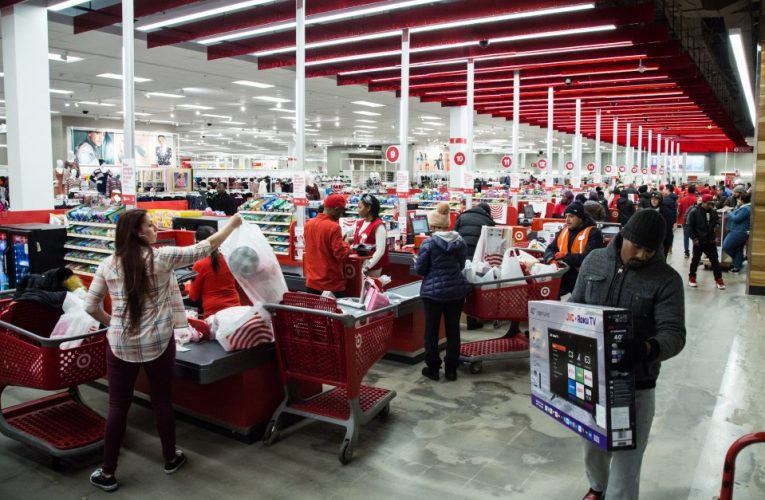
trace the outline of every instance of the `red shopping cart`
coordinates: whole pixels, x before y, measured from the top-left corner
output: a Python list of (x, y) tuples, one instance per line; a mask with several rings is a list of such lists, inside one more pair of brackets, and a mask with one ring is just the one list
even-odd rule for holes
[(745, 448), (753, 444), (765, 442), (765, 432), (758, 432), (745, 435), (734, 442), (730, 447), (726, 455), (723, 472), (723, 477), (720, 495), (717, 500), (732, 500), (733, 496), (734, 481), (735, 475), (735, 465), (738, 454)]
[(528, 320), (528, 301), (557, 299), (562, 277), (568, 270), (566, 263), (560, 263), (561, 268), (552, 273), (498, 280), (474, 285), (473, 289), (466, 299), (463, 313), (482, 321), (511, 321), (511, 326), (506, 335), (498, 338), (463, 343), (460, 348), (460, 362), (469, 365), (470, 372), (474, 374), (480, 373), (483, 368), (483, 361), (525, 358), (529, 356), (529, 343), (525, 335), (518, 335), (520, 322)]
[[(386, 417), (390, 410), (389, 402), (396, 396), (395, 391), (360, 384), (371, 366), (378, 361), (389, 348), (394, 320), (393, 305), (370, 312), (360, 310), (352, 314), (344, 313), (338, 308), (335, 300), (303, 293), (285, 293), (281, 305), (269, 304), (265, 307), (273, 313), (274, 334), (282, 381), (285, 387), (285, 398), (274, 414), (266, 429), (263, 440), (268, 446), (276, 441), (282, 429), (282, 418), (286, 413), (343, 426), (346, 432), (339, 454), (340, 463), (346, 464), (351, 460), (360, 425), (364, 425), (378, 415)], [(332, 388), (307, 399), (300, 398), (297, 388), (298, 380), (331, 385)]]
[[(46, 452), (51, 456), (53, 465), (57, 465), (60, 459), (96, 450), (103, 445), (104, 419), (82, 402), (77, 386), (98, 379), (106, 374), (105, 350), (106, 346), (105, 330), (87, 333), (74, 337), (51, 339), (47, 337), (61, 314), (42, 304), (31, 301), (3, 301), (0, 307), (0, 399), (6, 387), (13, 386), (51, 391), (68, 390), (6, 408), (0, 407), (0, 432), (8, 437)], [(64, 348), (61, 344), (79, 340), (83, 341), (78, 347)]]

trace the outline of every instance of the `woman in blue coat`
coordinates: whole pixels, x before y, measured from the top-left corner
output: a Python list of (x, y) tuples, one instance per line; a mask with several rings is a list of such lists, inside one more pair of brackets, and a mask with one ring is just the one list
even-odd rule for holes
[(748, 239), (751, 222), (751, 216), (752, 210), (750, 201), (751, 195), (745, 192), (739, 200), (738, 206), (728, 214), (727, 223), (727, 227), (729, 231), (723, 242), (722, 247), (723, 251), (732, 257), (733, 261), (733, 266), (730, 271), (735, 273), (739, 272), (743, 263), (744, 249)]
[(466, 295), (470, 289), (470, 285), (462, 273), (465, 265), (467, 250), (465, 242), (456, 231), (435, 233), (422, 244), (415, 262), (415, 272), (424, 277), (420, 292), (425, 311), (425, 330), (424, 337), (426, 366), (422, 370), (423, 375), (433, 380), (439, 380), (439, 373), (441, 362), (438, 346), (438, 335), (443, 315), (447, 340), (445, 361), (445, 375), (448, 381), (456, 381), (460, 344), (460, 318)]

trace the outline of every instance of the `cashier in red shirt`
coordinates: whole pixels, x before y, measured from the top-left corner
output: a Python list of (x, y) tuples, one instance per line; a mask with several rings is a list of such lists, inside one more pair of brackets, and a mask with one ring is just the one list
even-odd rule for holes
[[(219, 254), (216, 249), (210, 256), (198, 261), (193, 265), (192, 270), (198, 274), (189, 285), (189, 298), (192, 302), (201, 303), (202, 312), (204, 316), (211, 316), (221, 310), (229, 307), (240, 306), (240, 298), (235, 285), (235, 279), (225, 261)], [(200, 226), (197, 230), (195, 236), (197, 242), (204, 241), (216, 232), (211, 226)]]
[(330, 291), (337, 297), (342, 297), (346, 288), (346, 280), (344, 275), (343, 266), (350, 253), (350, 247), (343, 239), (340, 226), (338, 222), (346, 207), (346, 198), (336, 193), (325, 198), (323, 213), (319, 213), (316, 218), (310, 220), (306, 223), (304, 231), (305, 249), (303, 267), (307, 291), (314, 294), (320, 294), (326, 291)]

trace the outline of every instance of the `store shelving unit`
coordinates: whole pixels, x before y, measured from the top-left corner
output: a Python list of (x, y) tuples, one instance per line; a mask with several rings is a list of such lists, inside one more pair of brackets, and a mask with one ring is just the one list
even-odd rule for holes
[(291, 233), (291, 227), (294, 217), (294, 210), (292, 211), (245, 211), (239, 212), (246, 221), (259, 227), (273, 249), (276, 255), (288, 256), (291, 255), (292, 238)]
[(74, 220), (67, 213), (67, 240), (64, 246), (66, 252), (64, 259), (68, 267), (78, 274), (92, 277), (103, 260), (114, 253), (114, 244), (116, 227), (114, 223), (97, 222)]

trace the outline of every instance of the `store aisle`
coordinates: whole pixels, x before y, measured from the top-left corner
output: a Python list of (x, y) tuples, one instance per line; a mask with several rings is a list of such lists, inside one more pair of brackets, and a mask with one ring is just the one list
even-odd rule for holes
[[(166, 476), (163, 472), (152, 412), (134, 405), (118, 475), (122, 486), (113, 498), (180, 498), (411, 499), (440, 498), (580, 499), (587, 488), (580, 456), (579, 439), (529, 405), (528, 363), (523, 360), (486, 364), (482, 375), (472, 375), (461, 369), (457, 383), (432, 382), (419, 375), (421, 366), (410, 367), (381, 361), (370, 373), (371, 382), (399, 391), (388, 421), (376, 421), (363, 429), (352, 465), (342, 467), (335, 456), (343, 433), (337, 428), (322, 424), (313, 424), (269, 448), (238, 443), (181, 421), (178, 427), (178, 441), (191, 461), (178, 475)], [(765, 338), (761, 337), (765, 299), (744, 296), (743, 276), (726, 275), (728, 290), (716, 291), (710, 271), (699, 274), (699, 290), (686, 289), (688, 345), (681, 355), (664, 365), (657, 392), (657, 413), (643, 469), (642, 498), (661, 500), (709, 499), (719, 491), (722, 458), (731, 440), (747, 432), (765, 429), (765, 398), (761, 384), (765, 377)], [(62, 473), (49, 468), (44, 457), (0, 436), (0, 498), (99, 498), (108, 496), (89, 485), (87, 478), (99, 457), (82, 467), (67, 466)], [(749, 500), (765, 498), (765, 445), (741, 454), (735, 500)], [(86, 388), (87, 401), (102, 412), (106, 407), (106, 394)], [(4, 406), (29, 395), (29, 391), (7, 390)], [(687, 264), (681, 249), (670, 260), (686, 276)], [(464, 334), (465, 340), (497, 333), (496, 331)]]

